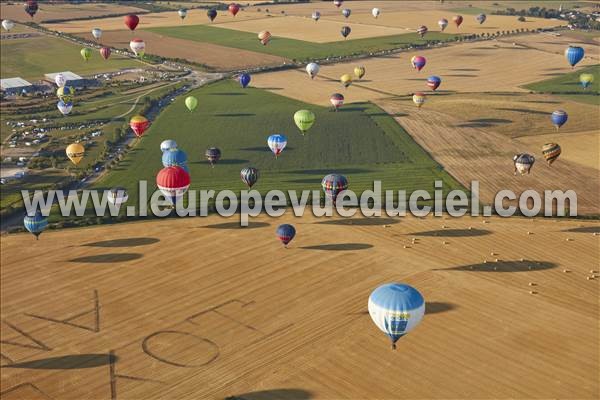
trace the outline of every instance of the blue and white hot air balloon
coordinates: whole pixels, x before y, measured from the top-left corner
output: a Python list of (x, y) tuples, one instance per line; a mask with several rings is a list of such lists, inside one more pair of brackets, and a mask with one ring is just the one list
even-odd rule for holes
[(269, 135), (267, 142), (268, 146), (275, 155), (276, 159), (283, 150), (287, 144), (287, 137), (284, 135), (279, 134)]
[(170, 150), (176, 150), (177, 148), (177, 144), (174, 140), (168, 139), (163, 141), (162, 141), (160, 145), (161, 152), (164, 152)]
[(390, 283), (379, 286), (371, 293), (368, 303), (368, 311), (375, 325), (391, 339), (393, 349), (396, 349), (396, 342), (403, 336), (415, 328), (421, 320), (425, 312), (425, 302), (423, 296), (416, 289), (409, 285), (398, 283)]
[(179, 149), (170, 150), (163, 152), (162, 158), (162, 162), (164, 167), (177, 166), (184, 168), (187, 162), (187, 156), (185, 152)]
[(553, 124), (556, 128), (557, 130), (567, 122), (568, 118), (568, 114), (563, 110), (555, 110), (551, 115), (551, 119)]
[(36, 240), (39, 239), (39, 235), (46, 229), (48, 225), (48, 221), (46, 217), (44, 217), (40, 211), (38, 209), (32, 217), (28, 214), (25, 215), (23, 223), (25, 228), (36, 237)]
[(580, 61), (583, 59), (585, 53), (583, 48), (578, 46), (569, 46), (565, 51), (565, 56), (569, 64), (573, 67)]

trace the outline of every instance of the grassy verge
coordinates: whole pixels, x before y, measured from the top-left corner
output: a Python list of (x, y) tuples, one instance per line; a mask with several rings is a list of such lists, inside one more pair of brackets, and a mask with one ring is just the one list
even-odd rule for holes
[[(583, 68), (580, 68), (573, 72), (562, 75), (558, 77), (526, 85), (523, 87), (536, 92), (563, 95), (572, 100), (584, 103), (596, 105), (600, 105), (600, 64)], [(586, 90), (582, 87), (579, 80), (579, 76), (584, 73), (588, 73), (594, 75), (594, 81)]]

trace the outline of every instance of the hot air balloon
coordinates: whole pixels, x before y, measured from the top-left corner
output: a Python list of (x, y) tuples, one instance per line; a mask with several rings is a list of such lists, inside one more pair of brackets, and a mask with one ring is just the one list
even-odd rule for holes
[(93, 28), (91, 32), (93, 37), (97, 40), (101, 38), (102, 34), (102, 30), (99, 28)]
[(70, 103), (72, 102), (75, 91), (75, 89), (71, 86), (64, 86), (58, 88), (56, 93), (58, 98), (65, 103)]
[(319, 65), (316, 63), (312, 62), (308, 64), (307, 63), (306, 70), (311, 79), (315, 79), (314, 78), (318, 73), (320, 69)]
[(561, 148), (558, 144), (554, 143), (547, 143), (542, 146), (542, 153), (544, 157), (548, 164), (549, 165), (550, 165), (560, 156), (561, 152)]
[(240, 7), (238, 4), (232, 3), (228, 6), (228, 11), (235, 17), (236, 15), (239, 11)]
[(214, 168), (214, 164), (215, 164), (219, 161), (221, 157), (221, 150), (215, 147), (211, 147), (206, 150), (205, 155), (211, 166)]
[(138, 56), (141, 58), (144, 56), (145, 52), (145, 42), (141, 39), (137, 38), (135, 38), (130, 41), (130, 47), (136, 56)]
[(126, 189), (122, 187), (114, 187), (116, 188), (111, 188), (108, 194), (108, 198), (107, 198), (110, 203), (116, 206), (119, 206), (124, 203), (127, 202), (128, 198), (128, 194)]
[(486, 21), (487, 17), (486, 14), (480, 13), (482, 14), (477, 15), (476, 20), (480, 23), (478, 24), (482, 24)]
[(25, 228), (36, 237), (36, 240), (39, 240), (39, 235), (46, 229), (48, 225), (48, 221), (46, 217), (44, 217), (40, 211), (36, 209), (35, 215), (31, 216), (27, 214), (25, 215), (23, 223)]
[(594, 74), (584, 73), (580, 75), (580, 82), (584, 89), (588, 89), (586, 88), (593, 83), (594, 79)]
[(141, 138), (141, 137), (148, 128), (150, 125), (150, 121), (143, 116), (139, 115), (136, 115), (131, 118), (129, 123), (130, 127), (136, 136), (136, 137)]
[(259, 177), (259, 172), (256, 168), (252, 167), (245, 167), (245, 168), (241, 170), (240, 175), (242, 181), (250, 188), (256, 183)]
[(426, 97), (424, 93), (418, 92), (413, 94), (413, 101), (417, 106), (419, 109), (425, 103), (426, 99)]
[(365, 67), (361, 66), (358, 66), (354, 68), (354, 76), (359, 79), (362, 79), (364, 76), (366, 72), (366, 71)]
[(183, 196), (189, 188), (191, 181), (189, 173), (185, 171), (182, 167), (176, 166), (169, 166), (171, 167), (166, 167), (160, 170), (156, 178), (156, 183), (159, 190), (174, 204), (176, 203), (177, 199)]
[(578, 46), (569, 46), (565, 51), (565, 56), (569, 64), (573, 67), (580, 61), (583, 59), (585, 53), (583, 48)]
[(288, 224), (282, 224), (277, 228), (276, 233), (277, 236), (279, 240), (283, 243), (286, 248), (288, 244), (295, 237), (296, 231), (294, 227), (292, 225)]
[(327, 197), (329, 197), (332, 201), (335, 205), (339, 193), (348, 188), (348, 182), (345, 176), (336, 174), (329, 174), (323, 178), (322, 183), (322, 187)]
[(417, 32), (422, 39), (428, 31), (428, 28), (426, 26), (422, 25), (417, 29)]
[(345, 74), (340, 77), (340, 81), (342, 85), (346, 88), (350, 86), (352, 83), (352, 76), (349, 74)]
[(262, 44), (266, 46), (269, 42), (271, 38), (271, 33), (267, 31), (262, 31), (258, 34), (258, 38), (261, 43)]
[(558, 111), (554, 111), (551, 115), (551, 119), (553, 124), (556, 128), (557, 130), (561, 127), (567, 122), (568, 118), (568, 114), (563, 110), (556, 110)]
[(463, 21), (463, 17), (461, 15), (457, 15), (452, 18), (452, 19), (458, 29), (459, 25), (460, 26)]
[(71, 111), (73, 107), (73, 104), (71, 103), (64, 103), (63, 101), (59, 101), (57, 104), (57, 107), (60, 112), (64, 115), (68, 115)]
[(441, 78), (437, 76), (431, 76), (427, 78), (427, 85), (430, 89), (434, 91), (440, 86), (441, 82)]
[(249, 84), (251, 80), (251, 78), (250, 74), (244, 73), (239, 76), (239, 81), (242, 87), (242, 88), (246, 88)]
[(71, 161), (74, 165), (78, 165), (83, 158), (85, 153), (85, 149), (83, 145), (79, 143), (73, 143), (68, 146), (67, 147), (65, 151), (67, 156)]
[(374, 324), (389, 337), (392, 343), (392, 349), (396, 349), (396, 342), (403, 336), (415, 328), (419, 323), (423, 317), (425, 312), (425, 302), (423, 297), (418, 290), (406, 284), (396, 283), (389, 283), (380, 286), (373, 291), (369, 297), (368, 304), (368, 310)]
[(66, 82), (66, 77), (62, 74), (58, 73), (60, 74), (56, 74), (55, 78), (55, 82), (58, 87), (62, 87), (65, 86)]
[(15, 25), (13, 21), (6, 19), (2, 21), (2, 26), (6, 31), (10, 31), (14, 26)]
[(342, 94), (338, 93), (331, 94), (330, 101), (336, 112), (338, 109), (338, 108), (342, 106), (344, 102), (344, 97)]
[(340, 31), (343, 37), (346, 38), (351, 32), (351, 28), (348, 26), (343, 26)]
[(179, 9), (178, 12), (179, 17), (183, 20), (187, 15), (187, 10), (183, 8), (181, 9)]
[(81, 49), (80, 53), (82, 57), (86, 62), (90, 59), (92, 55), (92, 51), (91, 49), (86, 47)]
[(535, 161), (535, 157), (529, 154), (524, 153), (518, 154), (513, 157), (514, 165), (515, 171), (514, 169), (514, 174), (517, 175), (517, 172), (524, 176), (525, 173), (529, 174), (532, 167)]
[(448, 24), (448, 20), (444, 18), (443, 18), (438, 21), (438, 24), (442, 32), (444, 31)]
[(415, 69), (418, 71), (422, 70), (423, 68), (426, 64), (426, 58), (422, 56), (413, 56), (411, 60), (411, 63), (414, 69)]
[(185, 105), (191, 113), (192, 112), (196, 109), (196, 108), (198, 104), (198, 101), (196, 97), (192, 96), (188, 96), (185, 100)]
[(311, 128), (315, 121), (315, 115), (312, 111), (306, 110), (298, 110), (294, 115), (294, 121), (297, 126), (300, 130), (303, 135)]
[(207, 15), (211, 21), (214, 21), (218, 14), (216, 9), (210, 9), (207, 11)]
[(339, 8), (343, 3), (343, 0), (334, 0), (333, 3), (335, 6)]
[(344, 9), (342, 10), (342, 14), (345, 18), (349, 18), (349, 17), (351, 14), (351, 10), (349, 9)]
[(177, 144), (174, 140), (170, 139), (168, 139), (161, 142), (160, 147), (161, 152), (164, 152), (170, 150), (175, 150), (178, 148)]
[(279, 154), (283, 151), (287, 144), (287, 137), (284, 135), (279, 134), (269, 135), (267, 142), (268, 146), (275, 155), (275, 158), (277, 158)]
[(374, 8), (373, 7), (372, 12), (373, 17), (378, 18), (378, 17), (380, 14), (380, 9), (378, 8)]
[(322, 14), (318, 11), (314, 11), (312, 14), (312, 19), (316, 21), (318, 21), (320, 19), (321, 15)]
[(32, 19), (38, 10), (38, 2), (34, 0), (28, 0), (24, 5), (24, 9), (27, 14), (29, 14)]
[(175, 166), (185, 167), (187, 162), (187, 155), (183, 150), (179, 149), (172, 149), (162, 152), (162, 163), (164, 167)]
[(110, 57), (111, 53), (111, 49), (108, 47), (103, 47), (99, 50), (103, 59), (106, 60)]
[(133, 32), (136, 28), (139, 22), (139, 18), (137, 15), (131, 14), (124, 17), (124, 22), (127, 27)]

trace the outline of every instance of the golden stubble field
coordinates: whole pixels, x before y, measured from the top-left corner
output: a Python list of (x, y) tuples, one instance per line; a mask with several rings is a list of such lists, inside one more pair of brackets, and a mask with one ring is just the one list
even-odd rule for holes
[[(47, 4), (44, 2), (39, 2), (39, 8), (33, 19), (34, 22), (39, 22), (43, 20), (54, 19), (79, 18), (88, 16), (101, 17), (105, 15), (120, 13), (136, 13), (144, 10), (136, 7), (125, 6), (117, 4)], [(31, 17), (24, 11), (24, 2), (13, 2), (10, 5), (3, 1), (0, 5), (0, 14), (2, 19), (10, 19), (15, 21), (24, 22), (32, 21)]]
[[(528, 219), (437, 218), (333, 219), (287, 216), (278, 220), (260, 216), (249, 228), (237, 229), (238, 219), (207, 218), (123, 224), (95, 228), (46, 232), (38, 242), (26, 234), (2, 236), (1, 269), (2, 399), (106, 399), (222, 399), (233, 394), (245, 399), (456, 398), (565, 398), (594, 399), (598, 397), (598, 279), (586, 280), (598, 266), (599, 223), (572, 220)], [(372, 324), (366, 310), (368, 296), (375, 287), (389, 281), (407, 282), (419, 289), (427, 301), (427, 314), (416, 330), (400, 340), (397, 352), (390, 349), (389, 340)], [(276, 225), (287, 221), (297, 227), (297, 237), (287, 250), (275, 239)]]

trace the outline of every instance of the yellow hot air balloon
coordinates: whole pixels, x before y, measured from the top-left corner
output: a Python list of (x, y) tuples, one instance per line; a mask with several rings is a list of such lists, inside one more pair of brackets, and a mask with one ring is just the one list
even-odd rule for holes
[(366, 71), (365, 67), (361, 66), (359, 66), (354, 68), (354, 74), (358, 79), (362, 79), (366, 72)]
[(84, 157), (85, 149), (83, 145), (79, 143), (71, 143), (66, 149), (66, 154), (68, 158), (72, 161), (74, 165), (78, 165), (83, 158)]
[(425, 103), (426, 99), (426, 97), (424, 93), (419, 92), (413, 94), (413, 101), (417, 106), (419, 108)]
[(352, 76), (349, 74), (345, 74), (340, 77), (340, 81), (345, 88), (349, 87), (352, 83)]
[(584, 89), (585, 89), (593, 83), (594, 79), (594, 75), (589, 73), (582, 73), (580, 76), (580, 82)]

